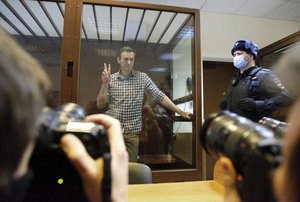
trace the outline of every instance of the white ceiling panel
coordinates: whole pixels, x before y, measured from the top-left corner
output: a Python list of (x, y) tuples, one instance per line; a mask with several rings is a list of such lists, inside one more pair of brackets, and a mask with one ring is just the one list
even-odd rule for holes
[(167, 0), (129, 0), (131, 1), (125, 0), (118, 0), (116, 1), (129, 2), (135, 2), (142, 3), (157, 4), (162, 4), (162, 5), (166, 4)]
[(245, 3), (249, 0), (207, 0), (203, 6), (201, 10), (203, 11), (210, 12), (227, 13), (231, 14), (233, 13)]
[[(252, 16), (264, 18), (283, 20), (295, 21), (300, 22), (300, 16), (296, 14), (300, 12), (299, 8), (300, 0), (157, 0), (153, 1), (149, 0), (123, 0), (121, 1), (158, 4), (171, 6), (175, 6), (191, 8), (199, 9), (204, 12), (212, 12), (229, 14), (245, 16)], [(291, 10), (289, 4), (294, 3)]]
[(258, 17), (265, 16), (273, 10), (282, 5), (283, 4), (282, 0), (248, 0), (240, 7), (235, 11), (236, 14), (249, 16), (253, 16)]
[(168, 5), (176, 6), (180, 7), (195, 8), (201, 8), (205, 1), (201, 0), (186, 1), (184, 0), (167, 0), (165, 4)]
[(267, 15), (266, 16), (270, 18), (286, 20), (293, 20), (300, 17), (300, 2), (286, 2), (279, 7), (278, 7), (272, 11)]

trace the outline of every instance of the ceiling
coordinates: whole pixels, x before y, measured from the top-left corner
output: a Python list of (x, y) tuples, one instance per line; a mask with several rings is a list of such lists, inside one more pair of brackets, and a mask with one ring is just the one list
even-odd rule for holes
[[(140, 41), (148, 43), (161, 44), (169, 44), (175, 37), (193, 37), (193, 28), (188, 27), (192, 18), (191, 14), (166, 11), (149, 10), (145, 9), (129, 8), (114, 6), (83, 4), (82, 28), (81, 38), (86, 39), (117, 41)], [(39, 37), (58, 38), (62, 39), (63, 33), (64, 13), (65, 5), (64, 1), (55, 2), (40, 0), (0, 0), (0, 25), (12, 35), (28, 37), (28, 36)]]
[(200, 9), (200, 11), (205, 12), (211, 12), (229, 14), (265, 18), (281, 20), (293, 21), (300, 22), (300, 0), (121, 0), (119, 1), (131, 2), (135, 2), (155, 4), (184, 7)]
[[(84, 4), (83, 8), (82, 31), (81, 38), (86, 39), (106, 40), (115, 41), (140, 41), (148, 43), (164, 44), (168, 44), (174, 40), (174, 38), (193, 37), (193, 26), (190, 26), (191, 20), (191, 14), (173, 12), (128, 8), (113, 6), (102, 6), (98, 5)], [(37, 36), (58, 38), (62, 39), (63, 33), (64, 11), (65, 6), (64, 1), (59, 2), (54, 2), (39, 0), (0, 0), (0, 25), (12, 35), (30, 36), (37, 37)], [(250, 16), (273, 19), (300, 22), (300, 0), (130, 0), (131, 2), (147, 3), (200, 9), (200, 12), (210, 12), (223, 13), (235, 15)], [(128, 0), (119, 0), (124, 2)]]

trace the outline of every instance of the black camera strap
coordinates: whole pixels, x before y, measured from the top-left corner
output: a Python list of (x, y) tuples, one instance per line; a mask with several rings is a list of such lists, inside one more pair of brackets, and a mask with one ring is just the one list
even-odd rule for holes
[(104, 170), (104, 174), (102, 182), (102, 186), (103, 202), (111, 202), (111, 156), (110, 152), (104, 152), (103, 155)]
[(102, 145), (103, 151), (102, 157), (103, 159), (103, 167), (104, 167), (103, 171), (102, 190), (102, 201), (105, 202), (111, 202), (111, 188), (112, 184), (111, 175), (111, 155), (110, 146), (107, 134), (106, 133), (103, 137)]

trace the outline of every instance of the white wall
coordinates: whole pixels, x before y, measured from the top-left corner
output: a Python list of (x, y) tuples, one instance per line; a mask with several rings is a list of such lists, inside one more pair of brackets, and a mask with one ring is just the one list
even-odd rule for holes
[(258, 44), (260, 48), (262, 48), (275, 42), (283, 38), (300, 30), (300, 23), (296, 22), (276, 20), (262, 18), (238, 16), (236, 15), (212, 13), (204, 12), (200, 12), (201, 52), (203, 60), (222, 61), (232, 61), (230, 51), (234, 42), (239, 39), (248, 39), (253, 41)]

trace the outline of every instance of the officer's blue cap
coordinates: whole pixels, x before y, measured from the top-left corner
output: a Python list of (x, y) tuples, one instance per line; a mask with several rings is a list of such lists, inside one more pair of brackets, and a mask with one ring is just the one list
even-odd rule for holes
[(245, 40), (239, 40), (235, 42), (231, 51), (232, 56), (233, 55), (235, 51), (239, 50), (244, 51), (251, 54), (252, 54), (255, 59), (258, 53), (258, 45), (252, 42), (253, 41)]

